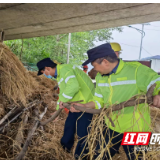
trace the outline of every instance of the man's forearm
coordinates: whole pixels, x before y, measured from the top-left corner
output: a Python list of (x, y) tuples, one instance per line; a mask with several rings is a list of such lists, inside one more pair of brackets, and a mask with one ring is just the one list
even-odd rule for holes
[(92, 100), (91, 102), (84, 104), (86, 108), (96, 109), (95, 108), (95, 104)]

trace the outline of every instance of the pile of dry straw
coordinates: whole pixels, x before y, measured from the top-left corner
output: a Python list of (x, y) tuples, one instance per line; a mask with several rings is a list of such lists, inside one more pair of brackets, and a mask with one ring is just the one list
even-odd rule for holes
[[(39, 114), (43, 112), (45, 107), (47, 106), (47, 111), (42, 120), (48, 119), (52, 113), (56, 111), (56, 105), (57, 97), (55, 96), (57, 92), (53, 89), (57, 84), (56, 82), (49, 79), (43, 76), (37, 77), (36, 73), (27, 71), (22, 64), (15, 54), (12, 53), (9, 48), (2, 43), (0, 43), (0, 88), (1, 86), (0, 95), (0, 159), (15, 159), (22, 149), (26, 141), (27, 136), (29, 132), (33, 127), (36, 115), (34, 114), (37, 109)], [(72, 159), (72, 154), (64, 152), (60, 144), (60, 139), (63, 133), (64, 124), (67, 114), (62, 112), (59, 118), (55, 123), (53, 122), (47, 124), (46, 126), (38, 128), (34, 134), (24, 158), (29, 160), (34, 159), (38, 160), (43, 159), (53, 159), (59, 160), (63, 159), (70, 160)], [(5, 119), (4, 119), (7, 114), (13, 110), (13, 113)], [(20, 114), (16, 119), (16, 115)], [(28, 106), (30, 108), (25, 110)]]

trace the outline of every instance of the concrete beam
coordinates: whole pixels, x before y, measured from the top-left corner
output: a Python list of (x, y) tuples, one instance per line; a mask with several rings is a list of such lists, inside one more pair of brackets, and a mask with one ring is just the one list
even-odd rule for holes
[(104, 3), (106, 4), (21, 4), (13, 5), (15, 4), (6, 5), (0, 4), (0, 29), (3, 29), (5, 32), (5, 40), (36, 37), (66, 33), (86, 31), (104, 28), (107, 28), (120, 26), (139, 23), (143, 23), (152, 21), (156, 21), (160, 20), (160, 4), (129, 4), (131, 3), (124, 4), (110, 4)]

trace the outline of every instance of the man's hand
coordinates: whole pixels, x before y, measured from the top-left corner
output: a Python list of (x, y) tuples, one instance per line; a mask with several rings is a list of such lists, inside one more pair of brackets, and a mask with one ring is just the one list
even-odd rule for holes
[[(58, 116), (52, 121), (55, 122), (58, 120), (59, 116)], [(51, 116), (55, 114), (57, 111), (54, 112), (50, 114)]]
[(160, 95), (157, 95), (153, 97), (153, 105), (151, 106), (156, 107), (160, 108)]
[(63, 106), (63, 102), (61, 101), (60, 100), (59, 107), (61, 109), (66, 108)]
[(82, 107), (86, 107), (85, 106), (84, 104), (76, 103), (72, 103), (70, 110), (72, 113), (75, 112), (82, 112), (80, 111), (75, 109), (73, 106), (74, 105)]
[(82, 112), (78, 110), (76, 110), (73, 106), (70, 108), (70, 112), (74, 113), (75, 112)]

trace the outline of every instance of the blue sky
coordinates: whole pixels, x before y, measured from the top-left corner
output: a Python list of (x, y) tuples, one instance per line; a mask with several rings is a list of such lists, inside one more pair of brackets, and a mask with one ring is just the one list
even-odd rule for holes
[[(122, 53), (120, 57), (124, 60), (134, 60), (139, 59), (140, 46), (141, 38), (141, 34), (136, 30), (132, 28), (130, 28), (126, 26), (122, 26), (123, 28), (123, 32), (119, 33), (118, 31), (113, 31), (112, 37), (113, 37), (112, 43), (113, 42), (117, 42), (121, 45), (122, 51)], [(156, 55), (160, 55), (159, 46), (160, 48), (160, 21), (156, 21), (158, 22), (149, 22), (150, 25), (144, 25), (145, 36), (143, 39), (143, 48), (141, 54), (141, 58), (149, 57), (152, 56)], [(131, 24), (131, 26), (136, 27), (134, 28), (142, 29), (142, 24)], [(96, 42), (95, 45), (97, 46), (104, 43), (106, 42)], [(89, 69), (90, 71), (91, 67), (89, 64)]]

